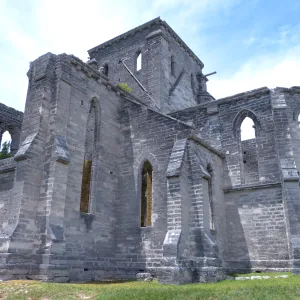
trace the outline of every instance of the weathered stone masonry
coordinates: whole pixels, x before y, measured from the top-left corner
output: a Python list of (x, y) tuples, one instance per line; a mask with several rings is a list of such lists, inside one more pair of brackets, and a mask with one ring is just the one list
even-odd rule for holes
[[(0, 274), (3, 279), (24, 278), (58, 281), (79, 281), (136, 278), (137, 274), (147, 272), (164, 283), (203, 282), (221, 280), (226, 272), (291, 270), (299, 275), (300, 251), (299, 145), (300, 88), (263, 88), (216, 100), (206, 90), (207, 79), (202, 72), (204, 65), (168, 25), (158, 18), (90, 50), (90, 60), (86, 63), (71, 55), (47, 53), (31, 63), (28, 74), (29, 84), (24, 115), (4, 106), (0, 106), (0, 122), (9, 129), (22, 127), (20, 144), (16, 138), (12, 151), (14, 157), (0, 161)], [(255, 129), (255, 138), (242, 141), (240, 129), (246, 117), (252, 118)], [(127, 83), (132, 89), (131, 95), (118, 87), (118, 83)], [(137, 70), (137, 58), (140, 54), (142, 61), (141, 70)], [(8, 112), (16, 112), (14, 117), (8, 117)]]

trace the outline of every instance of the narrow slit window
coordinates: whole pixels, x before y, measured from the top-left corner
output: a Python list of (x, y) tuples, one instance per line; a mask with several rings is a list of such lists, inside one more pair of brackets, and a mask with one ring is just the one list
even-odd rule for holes
[(171, 75), (175, 76), (175, 59), (173, 54), (171, 57)]
[(213, 173), (211, 168), (210, 165), (207, 168), (208, 174), (209, 172), (210, 177), (208, 180), (208, 190), (209, 208), (209, 216), (210, 230), (214, 230), (214, 218), (213, 201)]
[(298, 126), (300, 129), (300, 113), (298, 116), (298, 120), (297, 118), (298, 122)]
[(103, 74), (108, 77), (109, 69), (108, 64), (105, 64), (103, 67)]
[(153, 170), (151, 165), (149, 161), (146, 161), (143, 166), (142, 172), (141, 177), (142, 175), (142, 179), (141, 210), (141, 227), (145, 227), (152, 226), (152, 176)]
[(140, 51), (137, 56), (136, 63), (136, 71), (138, 71), (142, 69), (142, 55)]
[(241, 125), (241, 141), (252, 139), (255, 139), (256, 137), (255, 132), (255, 128), (254, 123), (252, 119), (248, 117), (246, 117), (243, 121)]

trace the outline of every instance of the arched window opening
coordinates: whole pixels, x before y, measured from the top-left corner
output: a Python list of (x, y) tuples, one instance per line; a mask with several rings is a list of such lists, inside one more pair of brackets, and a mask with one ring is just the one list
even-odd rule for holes
[(210, 165), (208, 165), (207, 168), (208, 173), (210, 177), (208, 179), (208, 191), (209, 209), (209, 216), (210, 230), (214, 230), (214, 219), (213, 202), (213, 173), (212, 169)]
[(255, 139), (256, 137), (255, 132), (255, 128), (254, 123), (252, 119), (248, 117), (246, 117), (243, 121), (241, 125), (241, 141), (252, 139)]
[(175, 76), (175, 58), (173, 54), (171, 57), (171, 75)]
[(108, 77), (109, 69), (108, 64), (104, 64), (103, 68), (102, 66), (102, 71), (104, 75)]
[(142, 53), (140, 52), (138, 52), (136, 60), (136, 71), (138, 71), (142, 69)]
[(97, 114), (96, 105), (94, 100), (92, 100), (87, 120), (86, 132), (85, 147), (84, 160), (83, 165), (82, 180), (81, 193), (80, 210), (81, 212), (88, 213), (90, 209), (91, 188), (92, 178), (92, 173), (93, 159), (96, 145), (97, 131)]
[(201, 165), (202, 177), (202, 187), (203, 201), (204, 223), (204, 227), (207, 232), (214, 230), (214, 219), (213, 198), (213, 173), (212, 169), (210, 165), (209, 164), (205, 170)]
[(153, 170), (151, 165), (149, 161), (146, 161), (143, 166), (142, 173), (141, 172), (142, 180), (142, 185), (141, 206), (141, 227), (153, 226), (152, 225), (152, 174)]
[(3, 159), (8, 158), (13, 156), (11, 152), (11, 145), (12, 139), (10, 133), (7, 131), (3, 132), (3, 135), (0, 131), (0, 146), (1, 144), (0, 153), (0, 159)]

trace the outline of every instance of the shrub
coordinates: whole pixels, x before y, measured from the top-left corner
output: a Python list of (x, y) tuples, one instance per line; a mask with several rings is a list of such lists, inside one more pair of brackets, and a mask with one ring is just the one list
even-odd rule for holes
[(10, 152), (11, 142), (7, 142), (7, 141), (3, 143), (2, 148), (0, 152), (0, 159), (3, 159), (7, 158), (12, 157), (12, 154)]
[(129, 87), (127, 83), (119, 83), (118, 86), (119, 87), (123, 90), (127, 92), (127, 93), (131, 93), (132, 89), (132, 88)]

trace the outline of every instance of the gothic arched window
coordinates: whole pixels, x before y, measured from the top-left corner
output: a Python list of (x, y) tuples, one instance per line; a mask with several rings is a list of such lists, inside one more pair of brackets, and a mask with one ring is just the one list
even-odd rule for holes
[(83, 212), (88, 213), (90, 209), (91, 188), (92, 178), (92, 168), (95, 151), (96, 147), (97, 133), (98, 128), (97, 127), (97, 109), (95, 100), (91, 101), (90, 109), (88, 115), (86, 128), (85, 149), (84, 159), (83, 166), (82, 181), (81, 192), (80, 211)]
[(247, 117), (242, 121), (240, 129), (241, 131), (241, 141), (252, 139), (256, 138), (255, 132), (255, 128), (253, 120), (249, 117)]
[(145, 227), (153, 225), (152, 224), (152, 174), (153, 170), (152, 166), (149, 161), (145, 161), (142, 168), (141, 177), (142, 182), (141, 187), (141, 227)]

